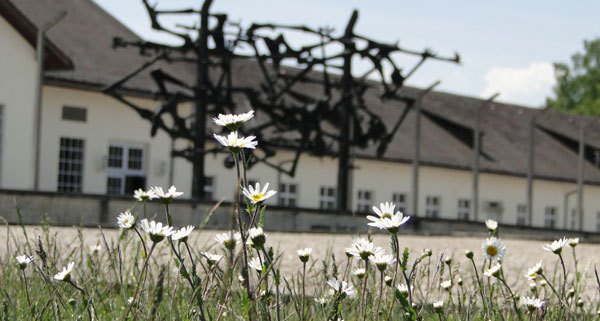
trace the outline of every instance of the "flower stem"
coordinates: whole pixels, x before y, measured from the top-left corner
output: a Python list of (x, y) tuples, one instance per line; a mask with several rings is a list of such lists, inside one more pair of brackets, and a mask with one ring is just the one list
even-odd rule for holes
[(375, 319), (377, 319), (379, 315), (381, 302), (382, 301), (383, 293), (384, 275), (384, 271), (381, 271), (380, 274), (380, 280), (379, 295), (377, 299), (377, 301), (375, 313)]
[(132, 305), (133, 307), (136, 303), (136, 299), (137, 299), (142, 281), (145, 282), (145, 273), (147, 269), (150, 257), (156, 245), (157, 244), (153, 242), (147, 257), (145, 259), (143, 267), (141, 272), (136, 286), (136, 290), (134, 294), (132, 302), (129, 304), (126, 310), (123, 320), (128, 320), (128, 316), (130, 312)]
[(302, 262), (303, 264), (302, 283), (302, 289), (301, 308), (301, 315), (300, 317), (301, 321), (304, 321), (305, 307), (305, 294), (306, 266), (306, 262)]
[(360, 315), (362, 316), (362, 320), (365, 321), (366, 319), (366, 308), (365, 303), (368, 280), (368, 278), (369, 272), (368, 274), (369, 264), (369, 258), (365, 259), (365, 271), (366, 271), (364, 279), (363, 284), (361, 295), (360, 310)]
[(507, 289), (511, 297), (513, 305), (514, 310), (515, 308), (515, 313), (516, 313), (520, 321), (522, 320), (522, 317), (520, 311), (517, 306), (517, 300), (513, 292), (506, 282), (504, 278), (505, 277), (500, 277), (498, 278), (501, 282)]
[(22, 274), (24, 281), (25, 288), (26, 292), (29, 309), (32, 314), (33, 317), (34, 313), (32, 305), (29, 291), (29, 287), (27, 277), (24, 269), (21, 269)]

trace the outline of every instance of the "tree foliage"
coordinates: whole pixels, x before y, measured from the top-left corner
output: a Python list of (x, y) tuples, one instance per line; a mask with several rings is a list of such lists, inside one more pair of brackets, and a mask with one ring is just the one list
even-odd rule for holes
[(554, 90), (554, 97), (547, 98), (547, 105), (554, 110), (559, 111), (581, 114), (594, 115), (600, 115), (600, 38), (590, 41), (584, 41), (584, 51), (575, 53), (571, 58), (571, 65), (564, 63), (554, 63), (556, 83)]

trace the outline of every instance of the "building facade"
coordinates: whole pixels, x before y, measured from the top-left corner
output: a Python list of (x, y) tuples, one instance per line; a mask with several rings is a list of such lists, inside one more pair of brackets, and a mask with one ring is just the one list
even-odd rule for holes
[[(173, 140), (162, 131), (150, 138), (150, 124), (125, 105), (102, 93), (103, 88), (128, 72), (144, 59), (135, 53), (112, 51), (110, 44), (113, 36), (138, 37), (89, 0), (34, 0), (14, 1), (0, 0), (0, 156), (0, 186), (1, 190), (34, 191), (66, 194), (129, 195), (134, 188), (173, 185), (190, 195), (192, 165), (185, 160), (169, 156), (174, 146), (185, 146), (186, 142)], [(489, 218), (505, 224), (595, 232), (600, 232), (600, 145), (595, 144), (600, 131), (594, 128), (594, 118), (572, 117), (501, 104), (485, 107), (482, 123), (482, 146), (478, 211), (474, 211), (472, 160), (473, 107), (483, 104), (477, 99), (436, 92), (424, 103), (422, 158), (419, 168), (419, 185), (416, 210), (412, 200), (414, 195), (411, 139), (415, 117), (410, 113), (386, 156), (376, 159), (371, 151), (355, 151), (352, 175), (352, 210), (359, 215), (369, 213), (372, 205), (392, 200), (398, 208), (412, 215), (430, 218), (482, 221)], [(294, 178), (259, 163), (252, 168), (248, 177), (249, 181), (267, 182), (279, 192), (269, 203), (289, 208), (317, 209), (335, 215), (337, 167), (335, 155), (319, 157), (305, 153), (301, 158)], [(207, 201), (232, 200), (235, 189), (235, 171), (223, 166), (227, 154), (206, 155)], [(36, 112), (37, 69), (35, 36), (42, 25), (63, 10), (68, 10), (67, 17), (48, 32), (40, 114)], [(535, 138), (532, 216), (530, 221), (527, 208), (527, 149), (529, 126), (533, 121), (540, 126), (534, 128)], [(579, 152), (577, 130), (583, 122), (587, 125), (583, 154), (582, 221), (577, 214), (577, 185)], [(161, 103), (153, 98), (147, 80), (142, 79), (131, 88), (130, 98), (152, 111)], [(273, 163), (286, 163), (294, 157), (290, 152), (280, 150)], [(38, 114), (41, 118), (38, 139), (36, 120)], [(102, 36), (94, 28), (103, 25)], [(36, 157), (40, 158), (36, 171)]]

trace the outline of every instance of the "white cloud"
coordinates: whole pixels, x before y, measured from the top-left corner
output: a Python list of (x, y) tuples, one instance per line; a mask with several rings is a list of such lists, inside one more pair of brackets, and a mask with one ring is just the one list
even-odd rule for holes
[(485, 88), (480, 95), (485, 98), (490, 96), (497, 92), (500, 93), (499, 100), (507, 101), (534, 107), (539, 107), (545, 102), (545, 98), (551, 94), (551, 90), (555, 82), (553, 65), (545, 62), (533, 62), (527, 68), (492, 67), (485, 75)]

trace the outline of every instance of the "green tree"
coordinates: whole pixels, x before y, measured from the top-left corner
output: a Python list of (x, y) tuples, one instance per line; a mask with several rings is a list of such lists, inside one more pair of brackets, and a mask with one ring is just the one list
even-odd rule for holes
[(590, 115), (600, 115), (600, 38), (590, 41), (584, 41), (584, 53), (577, 52), (571, 57), (572, 65), (564, 63), (554, 63), (556, 84), (553, 89), (554, 93), (554, 97), (547, 98), (547, 105), (554, 110), (558, 111)]

